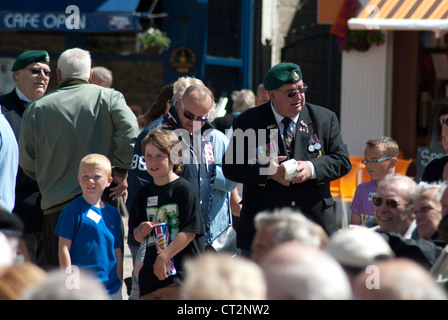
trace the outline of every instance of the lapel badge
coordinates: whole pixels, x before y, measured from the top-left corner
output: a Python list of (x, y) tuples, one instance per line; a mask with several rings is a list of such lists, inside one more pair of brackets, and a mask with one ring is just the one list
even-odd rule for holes
[(300, 132), (304, 132), (308, 133), (309, 132), (308, 129), (308, 125), (302, 120), (301, 119), (300, 124), (301, 126), (299, 130)]

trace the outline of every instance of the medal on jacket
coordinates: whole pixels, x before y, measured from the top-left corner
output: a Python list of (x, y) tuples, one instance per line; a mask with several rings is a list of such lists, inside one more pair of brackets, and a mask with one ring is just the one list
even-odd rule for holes
[(316, 141), (314, 145), (315, 150), (319, 150), (321, 149), (321, 145), (318, 138), (316, 134), (314, 134), (315, 140)]
[(269, 131), (269, 141), (266, 145), (261, 145), (255, 148), (255, 159), (259, 164), (264, 165), (270, 162), (274, 158), (278, 156), (278, 130), (276, 124), (266, 126)]
[(308, 150), (310, 152), (314, 152), (315, 150), (315, 143), (313, 137), (311, 136), (309, 141)]

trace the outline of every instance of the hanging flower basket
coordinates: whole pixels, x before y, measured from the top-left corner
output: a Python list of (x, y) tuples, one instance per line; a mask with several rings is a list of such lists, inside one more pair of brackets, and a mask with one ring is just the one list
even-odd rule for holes
[(168, 49), (171, 43), (171, 39), (163, 32), (161, 30), (157, 29), (151, 27), (145, 31), (137, 34), (137, 51), (140, 52), (151, 55), (159, 55), (163, 53), (163, 51)]
[(165, 49), (166, 48), (155, 46), (149, 46), (147, 47), (142, 49), (142, 53), (153, 56), (157, 55), (161, 55)]
[(341, 52), (346, 51), (355, 50), (363, 52), (367, 51), (372, 45), (380, 45), (384, 44), (385, 38), (383, 32), (376, 30), (349, 30), (345, 38), (339, 36), (337, 39), (339, 46)]

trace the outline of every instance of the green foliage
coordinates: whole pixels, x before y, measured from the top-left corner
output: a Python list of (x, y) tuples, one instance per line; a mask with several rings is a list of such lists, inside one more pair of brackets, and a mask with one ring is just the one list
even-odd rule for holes
[(151, 27), (144, 32), (138, 36), (139, 41), (143, 48), (154, 47), (168, 48), (169, 47), (171, 43), (171, 39), (163, 32), (161, 30), (157, 29)]

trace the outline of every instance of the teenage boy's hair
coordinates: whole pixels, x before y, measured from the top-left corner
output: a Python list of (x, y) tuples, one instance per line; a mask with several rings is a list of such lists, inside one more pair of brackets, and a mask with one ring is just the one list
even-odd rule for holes
[[(151, 143), (164, 153), (168, 155), (170, 163), (173, 163), (171, 158), (172, 154), (171, 155), (172, 150), (180, 141), (176, 134), (170, 130), (158, 128), (151, 130), (141, 142), (143, 155), (144, 155), (146, 146)], [(176, 173), (180, 173), (182, 170), (182, 163), (176, 164), (179, 161), (174, 161), (173, 171)], [(179, 148), (178, 152), (175, 156), (181, 159), (182, 157), (182, 148)]]
[(391, 138), (386, 136), (381, 136), (383, 137), (372, 138), (374, 139), (369, 139), (366, 143), (366, 147), (369, 148), (377, 148), (387, 157), (394, 157), (398, 158), (399, 156), (399, 148), (398, 144), (395, 140)]
[(98, 166), (102, 167), (105, 171), (107, 178), (110, 178), (112, 175), (111, 161), (105, 156), (100, 154), (93, 153), (86, 156), (81, 160), (78, 172), (78, 176), (79, 175), (82, 167), (91, 166)]

